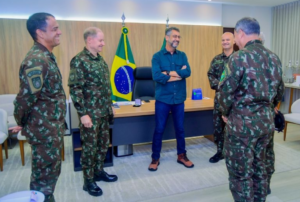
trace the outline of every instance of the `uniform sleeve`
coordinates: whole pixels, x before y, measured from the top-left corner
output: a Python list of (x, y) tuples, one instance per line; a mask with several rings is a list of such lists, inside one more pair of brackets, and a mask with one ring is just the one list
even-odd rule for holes
[(181, 69), (176, 71), (177, 74), (182, 78), (188, 78), (191, 74), (191, 72), (190, 65), (189, 65), (187, 57), (185, 53), (183, 53), (183, 64), (186, 65), (187, 68), (185, 69)]
[(216, 90), (218, 89), (219, 81), (217, 78), (218, 78), (218, 75), (216, 73), (215, 64), (216, 66), (215, 61), (215, 57), (211, 62), (210, 67), (207, 74), (208, 76), (209, 81), (211, 89)]
[(281, 80), (277, 89), (277, 93), (274, 99), (273, 103), (274, 107), (276, 107), (282, 99), (283, 97), (285, 87), (284, 84), (283, 80), (281, 78)]
[(153, 80), (161, 84), (166, 84), (170, 78), (170, 76), (163, 74), (160, 67), (160, 59), (158, 54), (154, 54), (153, 58), (152, 59), (152, 72)]
[(236, 91), (239, 85), (240, 78), (244, 75), (244, 70), (243, 65), (239, 64), (240, 63), (236, 57), (231, 57), (228, 63), (224, 65), (224, 70), (221, 77), (219, 84), (219, 92), (217, 95), (218, 102), (220, 105), (220, 111), (221, 109), (223, 115), (228, 116), (232, 107), (234, 100), (235, 91)]
[(24, 127), (26, 124), (29, 118), (31, 111), (38, 99), (44, 83), (46, 72), (45, 72), (47, 68), (43, 68), (43, 66), (41, 65), (37, 66), (33, 63), (32, 62), (28, 62), (28, 64), (22, 64), (20, 70), (19, 74), (20, 84), (20, 88), (19, 93), (18, 93), (14, 102), (14, 116), (16, 121), (18, 125)]
[(82, 63), (79, 58), (76, 57), (72, 59), (72, 61), (70, 63), (70, 72), (68, 82), (69, 89), (70, 91), (70, 95), (72, 99), (74, 106), (76, 109), (80, 117), (81, 117), (87, 114), (84, 101), (83, 91), (83, 87), (85, 82), (84, 77), (84, 71), (83, 69), (84, 67)]

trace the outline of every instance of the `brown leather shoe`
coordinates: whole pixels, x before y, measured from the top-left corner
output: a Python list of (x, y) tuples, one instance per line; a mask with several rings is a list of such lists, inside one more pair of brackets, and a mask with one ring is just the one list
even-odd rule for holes
[(159, 159), (155, 160), (156, 159), (152, 159), (151, 163), (148, 168), (149, 171), (156, 171), (158, 167), (159, 163), (160, 165)]
[(190, 168), (194, 167), (194, 164), (187, 158), (186, 153), (182, 153), (184, 154), (179, 154), (178, 157), (177, 162), (184, 165), (185, 167)]

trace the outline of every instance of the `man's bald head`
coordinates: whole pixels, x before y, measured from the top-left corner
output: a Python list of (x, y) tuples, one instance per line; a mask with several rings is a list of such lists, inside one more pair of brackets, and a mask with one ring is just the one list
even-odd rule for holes
[(233, 34), (229, 32), (225, 32), (222, 36), (222, 48), (225, 50), (223, 51), (228, 50), (233, 50), (234, 42), (235, 44), (234, 40), (234, 36)]

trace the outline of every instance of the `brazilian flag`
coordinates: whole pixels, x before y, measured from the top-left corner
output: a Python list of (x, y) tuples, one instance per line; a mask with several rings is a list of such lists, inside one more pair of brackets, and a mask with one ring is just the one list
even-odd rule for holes
[(135, 63), (128, 38), (127, 35), (129, 31), (127, 27), (123, 27), (121, 36), (115, 56), (113, 62), (111, 70), (111, 75), (110, 82), (111, 80), (112, 100), (115, 101), (131, 101), (132, 97), (132, 91), (134, 82), (133, 71), (136, 67)]
[(165, 49), (166, 44), (166, 40), (165, 37), (162, 45), (161, 50)]

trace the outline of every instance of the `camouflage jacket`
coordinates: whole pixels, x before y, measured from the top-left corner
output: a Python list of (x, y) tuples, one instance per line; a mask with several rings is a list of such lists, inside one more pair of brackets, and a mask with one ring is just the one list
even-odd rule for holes
[(70, 94), (75, 107), (78, 113), (79, 117), (81, 117), (85, 115), (89, 115), (92, 119), (96, 119), (107, 115), (111, 115), (112, 111), (111, 104), (112, 104), (111, 95), (109, 71), (108, 66), (102, 57), (98, 53), (96, 57), (85, 48), (79, 53), (71, 60), (70, 65), (71, 68), (69, 78), (68, 84), (70, 88)]
[(247, 43), (243, 49), (233, 54), (230, 58), (223, 72), (219, 85), (219, 89), (220, 91), (217, 96), (220, 104), (220, 109), (225, 116), (230, 116), (231, 113), (235, 116), (257, 117), (259, 121), (265, 114), (267, 117), (272, 116), (269, 112), (274, 112), (273, 108), (279, 103), (282, 98), (284, 90), (284, 84), (282, 78), (282, 73), (281, 62), (277, 55), (265, 48), (259, 40), (252, 40)]
[(14, 102), (15, 107), (14, 114), (15, 119), (18, 125), (23, 127), (22, 132), (28, 139), (30, 143), (41, 143), (45, 141), (51, 141), (52, 136), (63, 135), (65, 130), (66, 100), (65, 92), (64, 92), (61, 73), (57, 65), (55, 56), (47, 50), (47, 48), (36, 42), (26, 56), (21, 65), (19, 73), (20, 85), (20, 90)]
[(224, 69), (224, 64), (228, 62), (229, 57), (234, 53), (234, 51), (228, 56), (227, 57), (224, 53), (218, 54), (220, 55), (215, 56), (211, 62), (210, 67), (207, 73), (211, 89), (216, 90), (218, 89), (219, 82), (223, 71)]

